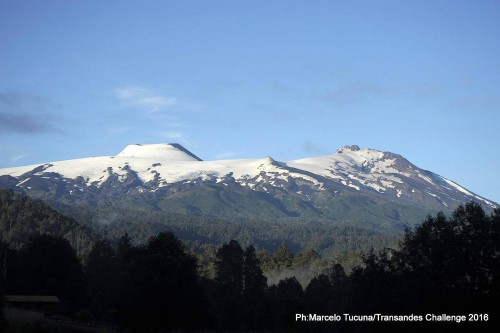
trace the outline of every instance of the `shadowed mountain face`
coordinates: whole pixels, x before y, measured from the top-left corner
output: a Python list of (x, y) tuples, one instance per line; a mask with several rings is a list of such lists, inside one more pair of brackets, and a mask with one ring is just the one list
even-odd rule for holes
[(337, 223), (368, 226), (389, 231), (399, 231), (422, 220), (427, 214), (437, 211), (449, 212), (459, 205), (471, 201), (476, 201), (488, 209), (496, 208), (497, 204), (465, 189), (456, 183), (436, 174), (419, 168), (398, 154), (370, 149), (361, 149), (357, 146), (346, 146), (329, 155), (285, 162), (278, 162), (271, 158), (237, 160), (203, 161), (179, 144), (163, 144), (141, 145), (137, 144), (128, 146), (116, 156), (94, 157), (13, 168), (0, 169), (0, 188), (8, 188), (23, 192), (31, 196), (60, 204), (83, 205), (117, 205), (130, 209), (189, 214), (253, 218), (267, 220), (331, 221)]

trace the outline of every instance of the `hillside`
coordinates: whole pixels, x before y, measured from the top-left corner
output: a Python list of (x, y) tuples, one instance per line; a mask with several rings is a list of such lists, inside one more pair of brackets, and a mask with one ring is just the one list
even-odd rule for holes
[(6, 242), (13, 248), (17, 248), (24, 244), (32, 237), (37, 235), (48, 234), (62, 237), (68, 240), (74, 249), (80, 254), (89, 251), (95, 238), (89, 228), (81, 225), (73, 219), (61, 214), (44, 203), (38, 200), (34, 200), (24, 195), (16, 194), (11, 191), (0, 190), (0, 240)]
[(152, 212), (217, 217), (227, 219), (241, 218), (265, 221), (306, 222), (328, 222), (337, 225), (347, 225), (389, 233), (400, 233), (408, 227), (419, 223), (427, 214), (442, 211), (449, 213), (459, 205), (471, 201), (479, 203), (489, 212), (498, 205), (444, 177), (418, 167), (400, 155), (371, 149), (362, 149), (357, 146), (346, 146), (329, 155), (285, 162), (277, 161), (270, 157), (255, 159), (204, 161), (178, 144), (164, 144), (142, 145), (129, 145), (116, 156), (93, 157), (12, 168), (0, 169), (0, 187), (22, 192), (34, 198), (42, 199), (54, 206), (89, 207), (110, 207), (148, 213)]

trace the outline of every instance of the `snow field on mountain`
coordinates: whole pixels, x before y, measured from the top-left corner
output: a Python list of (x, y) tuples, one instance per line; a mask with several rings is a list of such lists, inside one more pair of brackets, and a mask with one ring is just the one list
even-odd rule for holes
[[(27, 177), (36, 176), (47, 178), (46, 174), (55, 173), (69, 179), (82, 178), (86, 186), (100, 186), (111, 176), (116, 176), (119, 181), (124, 181), (130, 176), (136, 174), (143, 183), (151, 182), (153, 192), (170, 184), (181, 182), (214, 181), (227, 186), (226, 178), (232, 178), (241, 185), (256, 190), (258, 184), (267, 186), (264, 191), (269, 192), (269, 187), (285, 187), (291, 178), (304, 182), (315, 190), (326, 190), (323, 180), (328, 179), (357, 191), (366, 190), (389, 194), (398, 200), (415, 194), (415, 190), (438, 199), (443, 205), (447, 206), (444, 200), (453, 199), (458, 191), (468, 200), (475, 198), (491, 206), (496, 205), (445, 178), (418, 168), (399, 155), (386, 153), (371, 149), (360, 149), (356, 146), (347, 146), (340, 149), (334, 154), (320, 157), (307, 158), (285, 162), (278, 162), (269, 157), (261, 159), (250, 159), (203, 161), (178, 144), (158, 144), (144, 145), (137, 144), (128, 146), (116, 156), (93, 157), (12, 168), (0, 169), (0, 175), (9, 175), (19, 179), (18, 187), (28, 181)], [(74, 185), (78, 189), (82, 185)]]

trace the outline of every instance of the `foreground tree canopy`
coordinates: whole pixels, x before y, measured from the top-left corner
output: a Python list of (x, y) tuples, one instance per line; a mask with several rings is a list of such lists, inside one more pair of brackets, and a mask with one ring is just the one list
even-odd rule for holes
[[(424, 315), (428, 313), (443, 314), (488, 314), (488, 319), (460, 325), (479, 331), (485, 331), (498, 322), (499, 311), (497, 305), (500, 295), (500, 210), (488, 216), (478, 204), (470, 203), (459, 207), (450, 218), (440, 214), (427, 217), (422, 224), (406, 232), (398, 248), (366, 253), (361, 264), (348, 274), (340, 264), (331, 264), (325, 272), (314, 277), (305, 288), (293, 277), (285, 278), (275, 285), (268, 286), (253, 245), (243, 249), (235, 239), (223, 245), (215, 254), (213, 278), (202, 277), (199, 272), (196, 258), (188, 253), (173, 233), (159, 233), (142, 246), (134, 246), (126, 234), (113, 246), (107, 239), (96, 242), (82, 265), (66, 239), (48, 235), (36, 236), (20, 249), (11, 249), (4, 243), (0, 246), (2, 287), (0, 292), (10, 294), (53, 294), (61, 298), (66, 316), (86, 308), (93, 320), (138, 332), (157, 332), (170, 330), (259, 331), (383, 331), (392, 330), (405, 331), (432, 330), (441, 331), (453, 328), (453, 323), (400, 323), (306, 322), (296, 321), (295, 314), (351, 314)], [(294, 269), (290, 263), (292, 252), (283, 245), (276, 254), (285, 269)], [(317, 257), (313, 250), (307, 256)]]

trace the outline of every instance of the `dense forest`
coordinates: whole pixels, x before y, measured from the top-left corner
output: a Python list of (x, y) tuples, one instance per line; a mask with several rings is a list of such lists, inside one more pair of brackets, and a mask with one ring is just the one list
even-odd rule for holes
[(33, 199), (25, 195), (14, 193), (13, 191), (0, 189), (0, 240), (5, 242), (14, 248), (18, 248), (24, 244), (34, 235), (48, 234), (62, 237), (68, 240), (73, 248), (80, 254), (87, 253), (91, 248), (96, 237), (90, 228), (82, 225), (73, 219), (61, 214), (41, 201)]
[(85, 256), (91, 248), (94, 241), (107, 238), (115, 246), (122, 235), (126, 233), (130, 236), (134, 244), (145, 244), (150, 237), (162, 232), (174, 232), (190, 252), (213, 255), (219, 247), (233, 239), (237, 240), (244, 246), (254, 245), (258, 251), (272, 253), (285, 243), (293, 253), (314, 249), (323, 257), (332, 258), (341, 258), (345, 263), (353, 258), (357, 261), (361, 252), (373, 248), (378, 249), (395, 246), (400, 235), (396, 234), (387, 234), (371, 229), (365, 229), (337, 223), (314, 221), (266, 221), (240, 218), (231, 220), (212, 216), (185, 215), (151, 211), (139, 211), (111, 205), (102, 205), (94, 207), (82, 206), (71, 206), (59, 204), (52, 207), (43, 202), (12, 191), (0, 190), (0, 238), (14, 247), (19, 247), (26, 243), (31, 236), (45, 233), (62, 237), (69, 240), (71, 244), (77, 251), (79, 257)]
[[(147, 332), (186, 331), (227, 331), (288, 332), (292, 331), (371, 332), (394, 330), (411, 332), (425, 330), (436, 331), (463, 328), (485, 331), (494, 327), (500, 314), (497, 305), (500, 294), (500, 210), (487, 216), (480, 205), (471, 203), (459, 207), (450, 218), (440, 214), (427, 218), (422, 224), (407, 232), (397, 248), (365, 252), (359, 265), (348, 270), (340, 263), (326, 261), (325, 268), (303, 286), (293, 275), (270, 284), (263, 270), (282, 270), (313, 262), (321, 258), (312, 249), (296, 256), (284, 243), (273, 254), (259, 255), (253, 245), (243, 246), (234, 239), (219, 247), (212, 258), (193, 255), (172, 232), (161, 232), (149, 238), (144, 245), (134, 244), (126, 233), (116, 243), (102, 238), (94, 242), (91, 250), (80, 260), (69, 241), (59, 236), (44, 234), (33, 237), (21, 247), (13, 248), (4, 242), (1, 246), (1, 294), (57, 295), (60, 299), (62, 315), (73, 318), (107, 324), (116, 331)], [(429, 313), (437, 317), (453, 315), (449, 321), (427, 320)], [(319, 321), (317, 315), (328, 315), (331, 321)], [(9, 328), (2, 319), (2, 331)]]

